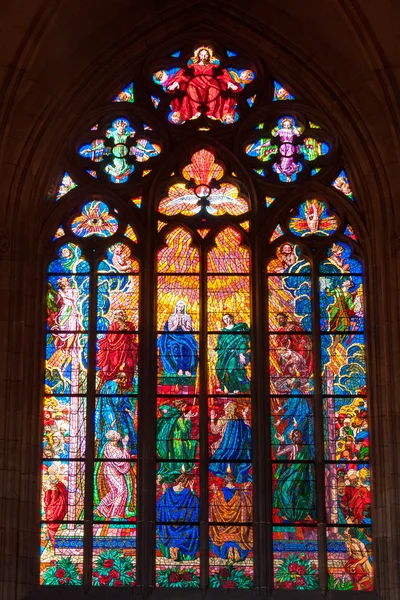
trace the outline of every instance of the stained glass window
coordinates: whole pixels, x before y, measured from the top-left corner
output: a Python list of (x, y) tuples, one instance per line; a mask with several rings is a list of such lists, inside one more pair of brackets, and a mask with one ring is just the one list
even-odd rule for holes
[[(87, 568), (94, 586), (132, 585), (135, 581), (136, 525), (138, 347), (139, 307), (139, 265), (128, 245), (118, 242), (104, 248), (104, 256), (98, 260), (86, 259), (94, 249), (88, 244), (84, 250), (76, 243), (70, 242), (58, 247), (57, 256), (48, 267), (46, 355), (43, 420), (43, 449), (41, 559), (41, 582), (45, 585), (81, 585)], [(106, 238), (115, 234), (118, 228), (118, 221), (104, 202), (98, 200), (85, 203), (79, 216), (63, 226), (63, 234), (79, 238)], [(91, 540), (93, 568), (84, 565), (84, 540)]]
[(363, 227), (351, 165), (345, 162), (339, 138), (315, 103), (302, 100), (302, 91), (276, 74), (260, 59), (216, 40), (199, 40), (158, 51), (103, 98), (77, 137), (70, 140), (63, 167), (54, 178), (46, 206), (56, 211), (48, 248), (42, 462), (40, 582), (44, 585), (135, 587), (147, 594), (154, 588), (235, 589), (317, 591), (373, 590), (369, 414), (367, 389)]

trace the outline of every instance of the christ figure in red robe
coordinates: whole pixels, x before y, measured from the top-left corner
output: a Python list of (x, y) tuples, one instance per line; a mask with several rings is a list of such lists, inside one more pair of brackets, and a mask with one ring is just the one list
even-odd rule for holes
[(115, 311), (113, 320), (108, 327), (108, 331), (104, 337), (99, 341), (99, 349), (97, 355), (97, 361), (99, 382), (98, 391), (100, 391), (103, 384), (116, 378), (118, 374), (122, 371), (126, 374), (127, 380), (126, 388), (131, 388), (138, 361), (138, 345), (136, 340), (136, 336), (129, 333), (135, 330), (134, 324), (128, 320), (126, 313), (122, 308)]
[(181, 124), (191, 119), (197, 119), (204, 112), (209, 118), (227, 123), (234, 123), (236, 116), (236, 100), (232, 97), (228, 97), (225, 93), (228, 89), (234, 92), (240, 91), (248, 81), (246, 80), (239, 84), (226, 69), (222, 69), (220, 73), (215, 74), (219, 67), (219, 60), (215, 57), (211, 47), (199, 47), (194, 51), (194, 55), (185, 69), (181, 69), (171, 78), (165, 82), (166, 91), (171, 92), (178, 90), (184, 92), (182, 96), (174, 98), (171, 103), (172, 112), (169, 118), (174, 124)]
[[(280, 334), (276, 336), (278, 347), (294, 351), (302, 356), (307, 367), (307, 376), (311, 375), (313, 363), (312, 356), (312, 343), (310, 337), (302, 332), (304, 332), (303, 328), (297, 321), (289, 320), (288, 314), (280, 313), (277, 316)], [(299, 332), (294, 334), (293, 332)]]

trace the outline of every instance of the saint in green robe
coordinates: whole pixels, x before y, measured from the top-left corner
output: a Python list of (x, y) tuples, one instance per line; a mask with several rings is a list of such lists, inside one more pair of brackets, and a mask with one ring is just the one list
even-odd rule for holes
[(183, 417), (181, 409), (170, 405), (166, 404), (159, 407), (162, 416), (157, 421), (157, 455), (160, 460), (175, 460), (179, 462), (159, 462), (158, 474), (161, 478), (163, 482), (173, 482), (181, 473), (182, 465), (184, 465), (185, 472), (188, 473), (192, 471), (194, 467), (193, 459), (195, 460), (198, 441), (191, 439), (192, 423), (191, 419)]
[[(220, 389), (229, 393), (240, 392), (244, 393), (249, 391), (250, 387), (250, 382), (247, 376), (246, 367), (249, 361), (250, 354), (249, 349), (250, 339), (248, 326), (244, 322), (235, 324), (230, 328), (224, 327), (218, 336), (216, 350), (218, 357), (216, 367), (216, 374), (219, 381)], [(240, 360), (243, 356), (245, 360)]]
[[(277, 480), (274, 492), (273, 507), (277, 509), (278, 515), (286, 521), (302, 521), (310, 519), (316, 520), (316, 510), (315, 487), (313, 467), (309, 462), (286, 462), (278, 465), (274, 478)], [(295, 461), (307, 461), (311, 458), (308, 447), (301, 447), (295, 457)], [(292, 455), (288, 460), (292, 460)]]
[(351, 319), (354, 314), (355, 304), (355, 294), (344, 290), (337, 285), (333, 290), (326, 288), (326, 295), (334, 297), (334, 303), (328, 306), (329, 324), (329, 331), (349, 331), (351, 328)]

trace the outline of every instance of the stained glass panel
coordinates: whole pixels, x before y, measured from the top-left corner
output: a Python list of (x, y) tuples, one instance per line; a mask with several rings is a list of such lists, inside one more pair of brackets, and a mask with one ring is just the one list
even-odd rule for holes
[(156, 587), (178, 588), (187, 587), (191, 588), (200, 586), (200, 557), (199, 526), (194, 524), (192, 525), (177, 524), (159, 525), (156, 528)]
[(139, 263), (131, 254), (131, 249), (126, 245), (120, 242), (118, 242), (107, 249), (106, 258), (99, 263), (98, 270), (99, 273), (134, 273), (139, 271)]
[(127, 434), (122, 439), (120, 433), (115, 430), (108, 430), (105, 435), (106, 440), (98, 455), (104, 460), (94, 463), (94, 496), (93, 509), (95, 521), (121, 521), (136, 519), (136, 464), (125, 460), (130, 458), (130, 452), (128, 448), (129, 439)]
[(294, 394), (287, 397), (271, 397), (271, 453), (272, 459), (285, 460), (289, 461), (294, 459), (297, 451), (296, 446), (301, 446), (305, 455), (311, 460), (315, 458), (313, 413), (312, 400), (313, 399), (294, 395)]
[(324, 424), (325, 456), (326, 460), (347, 461), (354, 463), (360, 461), (369, 461), (369, 446), (368, 413), (367, 401), (365, 397), (357, 397), (353, 398), (345, 397), (325, 397), (324, 402)]
[(312, 527), (294, 527), (280, 526), (273, 528), (273, 556), (274, 586), (276, 589), (291, 590), (309, 590), (318, 588), (318, 541), (317, 529)]
[(118, 587), (135, 585), (136, 575), (136, 525), (128, 524), (110, 523), (94, 524), (93, 529), (93, 565), (92, 582), (94, 586)]
[(48, 459), (75, 459), (84, 458), (85, 454), (86, 410), (86, 398), (79, 396), (45, 396), (43, 403), (43, 458)]
[(157, 327), (158, 331), (199, 331), (199, 277), (190, 275), (178, 276), (158, 276), (157, 295)]
[(97, 327), (98, 331), (133, 331), (138, 330), (139, 324), (139, 276), (123, 275), (99, 275), (97, 282)]
[[(236, 460), (247, 461), (251, 461), (252, 455), (252, 435), (251, 431), (252, 425), (251, 403), (249, 397), (234, 396), (232, 397), (210, 396), (208, 402), (208, 430), (209, 458), (218, 461), (226, 460), (233, 471), (235, 470), (234, 463)], [(228, 465), (224, 469), (222, 475), (224, 475)]]
[(84, 477), (85, 465), (83, 461), (76, 461), (55, 460), (51, 461), (43, 461), (42, 468), (42, 487), (41, 510), (41, 520), (50, 522), (73, 521), (83, 520), (84, 516), (83, 510), (84, 506)]
[(88, 326), (89, 294), (89, 276), (60, 276), (57, 275), (48, 277), (48, 285), (46, 302), (47, 304), (47, 329), (60, 332), (56, 342), (60, 348), (65, 340), (65, 346), (68, 345), (66, 332), (75, 332), (87, 330)]
[(87, 334), (80, 334), (61, 331), (46, 335), (45, 389), (46, 393), (62, 394), (83, 394), (86, 392), (87, 380)]
[(190, 332), (180, 331), (176, 332), (168, 332), (158, 335), (157, 340), (158, 360), (157, 389), (159, 394), (193, 394), (198, 393), (199, 383), (198, 375), (199, 353), (199, 336)]
[(71, 243), (67, 243), (59, 248), (58, 253), (58, 258), (51, 262), (48, 268), (48, 274), (62, 274), (85, 273), (89, 273), (90, 268), (88, 263), (82, 256), (82, 251), (78, 245)]
[(253, 574), (254, 570), (253, 561), (253, 527), (250, 525), (238, 525), (234, 522), (229, 522), (225, 525), (210, 525), (209, 532), (209, 561), (210, 577), (209, 581), (210, 587), (229, 589), (236, 588), (253, 588)]
[(195, 273), (199, 272), (199, 252), (197, 248), (192, 245), (192, 239), (190, 234), (183, 228), (178, 228), (167, 234), (166, 239), (166, 246), (161, 249), (158, 253), (157, 259), (158, 269), (159, 273)]
[[(108, 393), (110, 395), (99, 395), (96, 400), (94, 420), (95, 438), (95, 452), (97, 457), (103, 457), (104, 449), (109, 440), (112, 431), (118, 432), (121, 438), (117, 442), (118, 449), (122, 449), (122, 440), (126, 441), (126, 449), (129, 455), (125, 458), (135, 458), (137, 455), (137, 430), (138, 426), (137, 397), (129, 395), (134, 390), (126, 387), (128, 383), (126, 374), (120, 371), (115, 379), (105, 383), (102, 387), (102, 394)], [(114, 395), (123, 393), (125, 395)]]
[(209, 273), (249, 273), (250, 265), (250, 252), (245, 246), (241, 245), (243, 235), (238, 231), (232, 227), (228, 227), (216, 236), (215, 243), (215, 247), (208, 253), (207, 268)]
[(76, 236), (83, 237), (95, 236), (104, 237), (108, 237), (116, 233), (118, 226), (118, 221), (110, 212), (109, 208), (105, 203), (98, 200), (94, 200), (85, 204), (82, 209), (82, 213), (71, 222), (71, 230)]
[(161, 200), (158, 208), (159, 212), (170, 216), (180, 213), (187, 216), (192, 216), (198, 213), (203, 209), (211, 215), (220, 216), (225, 214), (238, 215), (248, 212), (248, 201), (240, 196), (238, 187), (230, 182), (222, 182), (218, 184), (215, 182), (224, 176), (224, 169), (215, 159), (215, 154), (208, 150), (202, 149), (192, 155), (190, 164), (186, 165), (182, 171), (182, 175), (186, 181), (174, 183), (168, 190), (168, 196)]
[(301, 204), (298, 209), (298, 214), (290, 219), (289, 226), (290, 231), (295, 235), (302, 237), (310, 235), (326, 236), (331, 235), (336, 231), (339, 223), (337, 217), (330, 212), (326, 204), (320, 200), (316, 199), (311, 199)]
[[(176, 469), (181, 470), (183, 464), (187, 465), (187, 461), (193, 461), (199, 459), (199, 440), (200, 436), (199, 405), (199, 397), (157, 398), (157, 423), (156, 448), (157, 458), (165, 460), (176, 461), (176, 464), (169, 465), (168, 463), (164, 463), (163, 471), (173, 472), (177, 473)], [(192, 467), (188, 470), (192, 471)]]
[(346, 591), (350, 590), (361, 591), (371, 591), (374, 589), (373, 576), (373, 566), (371, 545), (372, 541), (370, 529), (366, 529), (354, 527), (337, 527), (333, 528), (327, 528), (327, 553), (328, 575), (328, 589), (333, 590)]
[(325, 475), (325, 485), (326, 503), (327, 523), (355, 525), (360, 524), (371, 525), (371, 502), (370, 479), (370, 469), (367, 464), (347, 462), (350, 459), (344, 459), (338, 464), (331, 464), (326, 466)]
[(273, 467), (273, 521), (277, 523), (293, 522), (292, 523), (312, 522), (316, 521), (316, 501), (315, 478), (315, 470), (314, 465), (307, 462), (310, 458), (307, 447), (302, 446), (293, 439), (292, 446), (292, 452), (290, 458), (290, 462), (275, 463)]
[(55, 522), (41, 525), (40, 542), (40, 584), (53, 586), (56, 585), (82, 585), (83, 571), (83, 552), (84, 546), (83, 529), (83, 525), (69, 524), (64, 524)]
[(57, 193), (56, 197), (56, 201), (59, 201), (61, 197), (62, 197), (72, 190), (78, 186), (75, 182), (67, 172), (64, 173), (64, 174)]
[(164, 93), (173, 95), (169, 108), (168, 120), (175, 125), (183, 125), (186, 121), (198, 119), (203, 114), (210, 119), (219, 121), (224, 124), (231, 124), (238, 120), (239, 115), (235, 93), (239, 93), (254, 80), (255, 73), (248, 68), (236, 68), (217, 55), (211, 45), (195, 47), (192, 55), (185, 64), (181, 63), (181, 67), (173, 67), (169, 69), (162, 68), (153, 74), (153, 82), (162, 87)]

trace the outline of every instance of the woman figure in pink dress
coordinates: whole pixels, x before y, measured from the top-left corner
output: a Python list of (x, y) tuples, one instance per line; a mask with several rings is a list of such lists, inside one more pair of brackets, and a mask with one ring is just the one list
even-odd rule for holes
[[(127, 479), (127, 475), (132, 465), (128, 461), (130, 454), (126, 447), (130, 437), (126, 436), (121, 440), (120, 434), (114, 430), (110, 430), (106, 432), (105, 436), (108, 441), (104, 447), (102, 458), (108, 460), (103, 463), (102, 475), (101, 479), (104, 479), (106, 486), (109, 490), (102, 498), (94, 513), (101, 517), (109, 519), (126, 519), (126, 510), (128, 502), (129, 494)], [(120, 439), (122, 442), (122, 449), (119, 445)]]

